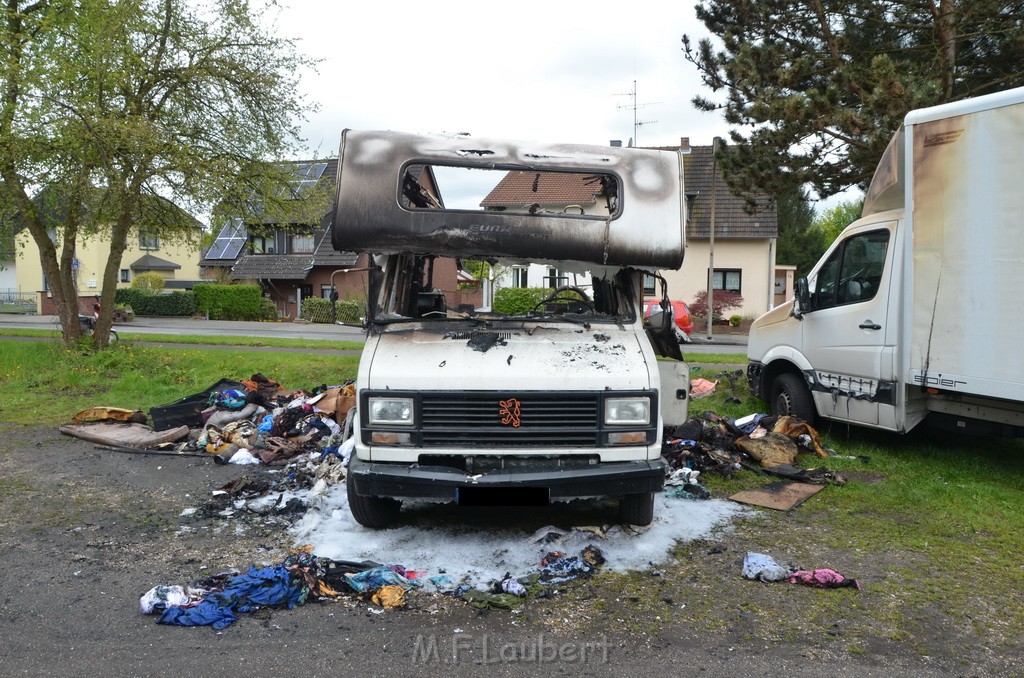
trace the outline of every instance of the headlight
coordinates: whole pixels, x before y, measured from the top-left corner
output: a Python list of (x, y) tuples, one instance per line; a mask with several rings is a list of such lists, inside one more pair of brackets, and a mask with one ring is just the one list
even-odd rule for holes
[(650, 397), (637, 397), (635, 398), (613, 398), (605, 400), (605, 423), (617, 425), (645, 425), (650, 423)]
[(409, 398), (398, 398), (372, 397), (368, 399), (369, 425), (404, 425), (409, 426), (413, 425), (413, 400)]

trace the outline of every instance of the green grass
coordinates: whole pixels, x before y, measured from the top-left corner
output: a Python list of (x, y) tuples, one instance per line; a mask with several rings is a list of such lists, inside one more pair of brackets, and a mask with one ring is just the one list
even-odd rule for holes
[[(338, 350), (361, 350), (364, 342), (332, 340), (284, 338), (224, 336), (178, 335), (125, 332), (119, 325), (116, 329), (120, 338), (127, 341), (154, 343), (166, 343), (202, 345), (257, 347), (300, 348)], [(59, 339), (62, 334), (57, 330), (1, 328), (0, 336), (21, 337), (41, 337)]]
[[(937, 614), (948, 614), (954, 624), (969, 618), (982, 636), (995, 617), (977, 609), (996, 610), (999, 623), (1014, 628), (1024, 627), (1024, 599), (1015, 593), (1024, 590), (1024, 570), (1019, 566), (1021, 536), (1024, 532), (1024, 440), (965, 437), (922, 427), (903, 436), (821, 421), (817, 426), (824, 445), (836, 455), (822, 460), (811, 454), (801, 454), (796, 465), (803, 468), (824, 467), (846, 476), (846, 485), (830, 486), (788, 515), (767, 510), (743, 528), (754, 542), (776, 556), (815, 566), (845, 569), (850, 576), (869, 574), (868, 590), (879, 597), (864, 612), (875, 621), (903, 634), (927, 627), (924, 620)], [(750, 395), (744, 379), (720, 379), (714, 394), (690, 402), (690, 416), (704, 416), (707, 411), (732, 418), (769, 410), (764, 402)], [(700, 478), (716, 497), (726, 497), (741, 489), (761, 486), (778, 479), (742, 469), (730, 479), (708, 472)], [(809, 619), (829, 612), (821, 607), (831, 599), (813, 600), (802, 613)], [(826, 552), (837, 562), (815, 562)]]
[(288, 389), (311, 388), (323, 384), (337, 384), (356, 375), (358, 356), (319, 355), (307, 353), (286, 353), (246, 352), (245, 347), (232, 350), (171, 349), (145, 346), (126, 341), (108, 350), (97, 352), (68, 350), (57, 342), (12, 342), (4, 342), (0, 356), (0, 421), (29, 425), (56, 425), (67, 421), (77, 412), (92, 406), (112, 406), (144, 410), (173, 401), (203, 389), (222, 378), (243, 379), (259, 372), (276, 380)]
[(684, 350), (684, 362), (691, 363), (718, 364), (734, 364), (740, 366), (745, 366), (748, 361), (747, 355), (743, 353), (711, 353), (707, 354), (701, 353), (686, 353)]

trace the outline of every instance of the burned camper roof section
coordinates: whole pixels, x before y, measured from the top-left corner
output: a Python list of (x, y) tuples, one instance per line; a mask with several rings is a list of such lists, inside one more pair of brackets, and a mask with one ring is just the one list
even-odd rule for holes
[[(394, 132), (345, 130), (343, 137), (332, 243), (336, 249), (386, 254), (402, 253), (586, 262), (599, 265), (674, 268), (681, 266), (685, 244), (682, 170), (678, 152), (642, 149), (417, 135)], [(409, 195), (408, 170), (422, 166), (494, 170), (532, 174), (565, 172), (581, 176), (600, 176), (615, 192), (617, 211), (610, 216), (560, 212), (444, 208), (424, 203), (408, 207), (401, 200)], [(593, 202), (593, 190), (576, 199), (565, 204)], [(534, 199), (516, 204), (537, 204)]]

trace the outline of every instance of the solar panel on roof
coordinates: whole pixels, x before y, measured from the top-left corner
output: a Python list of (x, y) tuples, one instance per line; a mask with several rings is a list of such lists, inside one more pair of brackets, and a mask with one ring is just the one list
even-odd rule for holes
[(243, 247), (247, 237), (245, 226), (240, 219), (235, 218), (228, 221), (222, 228), (207, 254), (205, 259), (235, 259)]

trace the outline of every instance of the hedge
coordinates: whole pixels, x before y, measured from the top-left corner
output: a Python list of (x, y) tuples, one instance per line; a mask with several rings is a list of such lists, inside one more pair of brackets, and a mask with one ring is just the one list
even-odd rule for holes
[(188, 317), (196, 314), (197, 310), (196, 295), (191, 291), (176, 291), (169, 294), (155, 293), (146, 289), (128, 288), (117, 288), (115, 295), (115, 304), (129, 306), (137, 316), (159, 316)]
[(193, 290), (195, 294), (199, 313), (207, 314), (211, 320), (260, 320), (263, 313), (262, 292), (260, 286), (249, 284), (225, 285), (203, 283), (195, 285)]
[(508, 315), (524, 315), (537, 306), (552, 290), (548, 288), (529, 288), (508, 287), (499, 289), (495, 293), (492, 305), (492, 311)]
[[(316, 323), (328, 323), (332, 322), (330, 306), (330, 300), (325, 298), (309, 297), (302, 300), (301, 318)], [(336, 311), (336, 320), (342, 322), (356, 324), (360, 323), (362, 318), (365, 314), (365, 307), (363, 303), (353, 300), (335, 301)]]

